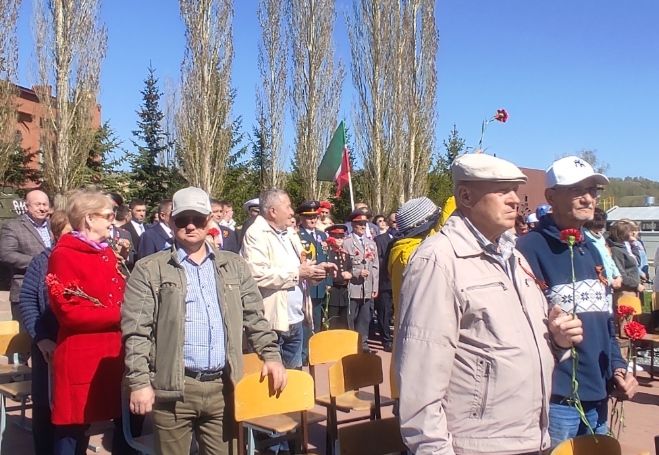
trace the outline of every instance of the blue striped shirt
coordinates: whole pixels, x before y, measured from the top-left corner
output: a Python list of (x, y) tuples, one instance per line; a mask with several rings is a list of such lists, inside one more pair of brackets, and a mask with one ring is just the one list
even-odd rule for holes
[(177, 249), (178, 259), (185, 271), (187, 280), (185, 322), (185, 336), (183, 350), (185, 368), (196, 371), (215, 371), (224, 368), (226, 357), (224, 324), (220, 308), (220, 297), (216, 290), (216, 282), (214, 262), (214, 252), (206, 245), (207, 253), (204, 259), (198, 264), (191, 260), (185, 251), (181, 248)]

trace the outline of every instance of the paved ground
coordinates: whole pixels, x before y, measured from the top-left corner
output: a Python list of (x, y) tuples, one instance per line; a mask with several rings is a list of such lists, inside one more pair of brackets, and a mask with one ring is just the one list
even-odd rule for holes
[[(646, 373), (639, 373), (639, 379), (642, 384), (641, 390), (636, 396), (633, 401), (625, 404), (625, 428), (620, 437), (623, 448), (623, 455), (636, 455), (645, 454), (649, 455), (654, 453), (654, 436), (659, 434), (659, 378), (652, 383)], [(3, 438), (0, 450), (0, 454), (32, 454), (32, 437), (31, 433), (20, 428), (16, 425), (20, 420), (18, 411), (14, 411), (9, 414), (7, 428)], [(98, 447), (98, 453), (110, 453), (111, 433), (111, 424), (102, 424), (93, 428), (92, 444)], [(325, 427), (323, 423), (310, 426), (310, 439), (312, 444), (323, 449), (325, 436)], [(0, 291), (0, 319), (10, 319), (11, 315), (7, 298), (7, 292)], [(379, 344), (375, 343), (371, 347), (378, 349), (378, 354), (382, 357), (384, 372), (388, 371), (390, 360), (390, 354), (379, 350)], [(317, 390), (326, 390), (326, 370), (321, 369), (318, 374)], [(385, 382), (382, 387), (383, 394), (389, 394), (389, 385), (388, 374), (384, 374)], [(383, 416), (391, 415), (389, 409), (384, 409)], [(30, 423), (28, 410), (27, 424)], [(323, 412), (319, 407), (318, 412)], [(88, 453), (94, 453), (90, 449)]]

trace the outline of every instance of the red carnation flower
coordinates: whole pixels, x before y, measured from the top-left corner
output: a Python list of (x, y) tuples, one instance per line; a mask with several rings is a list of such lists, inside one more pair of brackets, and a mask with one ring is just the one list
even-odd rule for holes
[(506, 110), (504, 109), (498, 109), (496, 115), (495, 113), (494, 119), (503, 123), (504, 123), (508, 120), (509, 116)]
[(637, 341), (644, 338), (647, 333), (645, 326), (640, 323), (636, 321), (633, 321), (626, 324), (624, 328), (624, 332), (629, 339), (633, 341)]
[(59, 296), (64, 294), (65, 288), (63, 284), (59, 280), (55, 274), (50, 273), (46, 277), (45, 281), (48, 288), (51, 294), (55, 296)]
[(208, 235), (215, 237), (219, 235), (220, 233), (220, 231), (216, 228), (210, 228), (208, 231)]
[(560, 240), (568, 245), (572, 246), (577, 243), (581, 242), (582, 237), (581, 236), (581, 231), (578, 229), (565, 229), (560, 232)]
[(617, 309), (617, 314), (619, 318), (625, 319), (634, 315), (635, 311), (632, 307), (625, 305), (619, 305)]

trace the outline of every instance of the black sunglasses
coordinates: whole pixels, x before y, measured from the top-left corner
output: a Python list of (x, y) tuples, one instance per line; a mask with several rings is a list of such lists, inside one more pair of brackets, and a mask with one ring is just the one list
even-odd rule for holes
[(185, 215), (181, 216), (174, 217), (174, 223), (177, 229), (182, 229), (184, 228), (193, 223), (196, 228), (205, 228), (207, 221), (207, 217), (202, 215)]

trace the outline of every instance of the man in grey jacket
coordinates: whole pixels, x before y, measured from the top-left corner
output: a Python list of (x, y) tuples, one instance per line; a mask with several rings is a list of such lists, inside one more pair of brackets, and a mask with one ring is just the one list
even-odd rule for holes
[(3, 224), (0, 233), (0, 261), (10, 267), (12, 277), (10, 291), (11, 310), (13, 319), (18, 321), (23, 331), (22, 319), (18, 310), (19, 297), (24, 275), (31, 260), (45, 249), (52, 247), (53, 239), (48, 220), (50, 209), (50, 203), (47, 194), (39, 190), (32, 190), (26, 194), (25, 198), (27, 213), (20, 216)]
[(281, 361), (276, 335), (264, 317), (261, 295), (245, 261), (233, 253), (217, 250), (206, 241), (211, 209), (209, 196), (199, 188), (189, 187), (174, 193), (171, 225), (176, 242), (170, 250), (156, 253), (138, 261), (128, 282), (122, 312), (121, 324), (125, 345), (126, 382), (130, 392), (130, 411), (140, 415), (153, 411), (156, 453), (179, 454), (189, 453), (192, 436), (196, 436), (201, 454), (228, 454), (233, 425), (232, 388), (242, 375), (242, 349), (243, 329), (248, 341), (264, 361), (262, 376), (272, 376), (274, 390), (282, 390), (286, 384), (286, 373)]
[(455, 160), (452, 169), (457, 209), (438, 234), (425, 240), (413, 255), (404, 274), (394, 360), (400, 386), (400, 411), (401, 431), (406, 444), (416, 455), (433, 454), (536, 454), (549, 447), (547, 415), (554, 356), (563, 356), (571, 345), (582, 340), (581, 322), (562, 313), (558, 306), (548, 311), (544, 296), (527, 263), (514, 246), (512, 233), (519, 203), (516, 190), (527, 178), (515, 165), (499, 158), (483, 154), (466, 154)]

